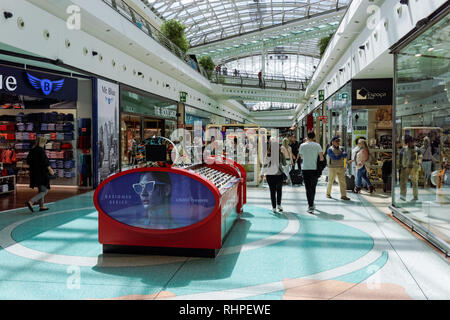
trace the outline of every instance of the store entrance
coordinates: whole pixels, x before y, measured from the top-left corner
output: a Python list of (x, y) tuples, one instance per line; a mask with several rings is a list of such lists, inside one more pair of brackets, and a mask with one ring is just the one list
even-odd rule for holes
[(151, 118), (125, 113), (121, 115), (121, 165), (122, 171), (133, 167), (145, 161), (145, 144), (154, 137), (163, 136), (165, 135), (165, 119)]

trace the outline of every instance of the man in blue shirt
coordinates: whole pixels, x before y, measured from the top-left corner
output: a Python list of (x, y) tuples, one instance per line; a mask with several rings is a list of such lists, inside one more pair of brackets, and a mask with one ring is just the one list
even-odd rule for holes
[(334, 181), (337, 175), (339, 183), (341, 196), (341, 200), (350, 200), (346, 195), (346, 183), (345, 168), (344, 159), (348, 156), (344, 149), (340, 145), (340, 138), (337, 136), (331, 140), (331, 146), (327, 149), (328, 161), (328, 169), (329, 173), (327, 189), (327, 198), (331, 198), (331, 192)]

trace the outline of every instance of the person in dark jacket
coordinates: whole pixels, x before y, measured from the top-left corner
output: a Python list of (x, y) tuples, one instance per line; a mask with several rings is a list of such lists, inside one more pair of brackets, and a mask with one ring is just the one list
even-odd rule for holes
[(25, 203), (32, 213), (34, 211), (32, 206), (36, 203), (38, 203), (41, 211), (48, 210), (49, 208), (44, 206), (44, 198), (50, 188), (50, 175), (54, 176), (54, 172), (50, 165), (49, 160), (45, 152), (44, 147), (47, 141), (46, 137), (37, 137), (35, 145), (30, 151), (26, 160), (28, 165), (30, 166), (30, 188), (38, 187), (38, 192), (35, 196)]

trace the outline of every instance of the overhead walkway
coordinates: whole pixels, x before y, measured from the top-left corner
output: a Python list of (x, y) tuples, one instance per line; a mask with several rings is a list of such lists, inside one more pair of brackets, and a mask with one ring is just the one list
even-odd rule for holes
[(297, 103), (299, 100), (300, 92), (305, 90), (308, 79), (277, 76), (266, 76), (259, 79), (257, 74), (244, 73), (234, 71), (230, 74), (222, 71), (221, 73), (212, 74), (211, 81), (217, 85), (214, 89), (214, 94), (222, 98), (240, 100), (266, 102)]

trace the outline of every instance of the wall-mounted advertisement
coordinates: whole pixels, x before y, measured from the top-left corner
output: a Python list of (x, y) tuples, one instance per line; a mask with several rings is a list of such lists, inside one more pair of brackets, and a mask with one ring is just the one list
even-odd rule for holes
[(353, 147), (357, 147), (357, 142), (359, 138), (364, 138), (366, 141), (368, 138), (368, 110), (366, 109), (362, 109), (358, 110), (353, 110), (352, 114), (352, 118), (353, 140)]
[(100, 190), (98, 196), (98, 204), (103, 212), (113, 219), (130, 226), (147, 229), (156, 229), (163, 230), (180, 228), (195, 224), (209, 216), (213, 211), (216, 203), (214, 195), (204, 184), (188, 176), (169, 172), (145, 171), (140, 170), (121, 175), (107, 182)]
[(97, 87), (98, 107), (98, 158), (98, 182), (100, 183), (109, 176), (119, 171), (119, 103), (119, 86), (113, 83), (107, 82), (99, 79)]

